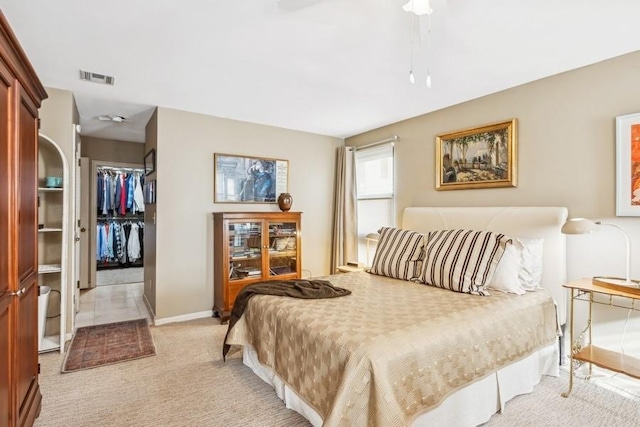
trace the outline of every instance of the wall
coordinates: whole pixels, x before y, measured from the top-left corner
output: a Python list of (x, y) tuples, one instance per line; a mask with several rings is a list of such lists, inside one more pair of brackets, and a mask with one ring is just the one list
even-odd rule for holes
[(82, 157), (87, 157), (93, 160), (102, 160), (111, 162), (122, 163), (143, 164), (144, 152), (144, 144), (133, 142), (106, 139), (83, 136), (81, 153)]
[[(145, 303), (155, 318), (156, 310), (156, 227), (155, 223), (156, 215), (156, 204), (145, 204), (145, 211), (144, 255), (144, 276), (145, 280), (144, 287), (144, 297)], [(157, 150), (157, 139), (158, 135), (157, 130), (158, 125), (157, 110), (156, 110), (147, 124), (145, 133), (146, 139), (144, 148), (146, 153), (153, 149)], [(157, 179), (157, 166), (155, 171), (145, 177), (147, 182)]]
[[(571, 217), (587, 217), (613, 223), (625, 229), (631, 238), (632, 252), (631, 278), (640, 278), (640, 217), (615, 217), (615, 116), (640, 112), (640, 93), (638, 89), (638, 71), (640, 67), (640, 51), (554, 76), (368, 132), (345, 140), (347, 145), (361, 145), (397, 134), (402, 139), (396, 144), (397, 196), (397, 217), (400, 224), (403, 209), (408, 206), (497, 206), (506, 205), (520, 206), (535, 205), (568, 207)], [(442, 191), (435, 191), (435, 135), (512, 118), (518, 119), (518, 188)], [(623, 236), (614, 228), (605, 227), (594, 235), (568, 236), (568, 279), (598, 275), (625, 277), (625, 249)], [(616, 347), (627, 313), (623, 310), (612, 316), (611, 308), (598, 306), (594, 315), (603, 322), (595, 330), (605, 332), (605, 344)], [(640, 320), (635, 312), (628, 327), (625, 343), (640, 342)]]
[(335, 153), (337, 148), (344, 143), (341, 139), (162, 108), (157, 110), (157, 178), (158, 184), (156, 250), (156, 317), (160, 319), (196, 313), (210, 313), (213, 303), (213, 219), (211, 213), (215, 211), (278, 211), (277, 204), (213, 204), (213, 153), (222, 153), (285, 159), (289, 161), (289, 190), (294, 200), (292, 211), (303, 211), (302, 224), (303, 229), (302, 266), (314, 276), (329, 274)]
[(72, 92), (65, 90), (50, 88), (46, 88), (49, 97), (44, 101), (40, 110), (41, 126), (40, 132), (55, 141), (61, 148), (70, 163), (73, 159), (74, 148), (73, 145), (73, 131), (74, 117), (78, 117)]

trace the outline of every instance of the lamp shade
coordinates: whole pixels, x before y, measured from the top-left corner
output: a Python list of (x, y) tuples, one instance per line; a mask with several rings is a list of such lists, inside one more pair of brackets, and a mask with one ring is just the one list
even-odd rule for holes
[(636, 286), (630, 279), (630, 241), (626, 232), (620, 227), (614, 224), (607, 223), (603, 223), (599, 221), (595, 222), (584, 218), (573, 218), (575, 219), (570, 219), (562, 226), (561, 231), (564, 234), (590, 234), (597, 230), (597, 227), (602, 225), (616, 228), (622, 233), (625, 239), (626, 247), (626, 278), (623, 282), (617, 279), (610, 279), (616, 282), (621, 282), (625, 284), (632, 284)]
[(564, 225), (562, 226), (561, 231), (564, 234), (589, 234), (595, 232), (597, 229), (598, 224), (588, 219), (584, 218), (574, 218), (566, 221)]
[(429, 0), (410, 0), (402, 7), (406, 12), (410, 12), (415, 14), (419, 16), (433, 13), (433, 9), (431, 8)]

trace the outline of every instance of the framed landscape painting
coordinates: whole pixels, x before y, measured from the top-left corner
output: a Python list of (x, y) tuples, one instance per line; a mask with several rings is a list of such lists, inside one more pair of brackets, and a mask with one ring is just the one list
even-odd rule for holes
[(616, 216), (640, 216), (640, 113), (635, 113), (616, 117)]
[(517, 187), (517, 153), (516, 118), (511, 120), (443, 134), (436, 136), (436, 190), (450, 190), (503, 187)]

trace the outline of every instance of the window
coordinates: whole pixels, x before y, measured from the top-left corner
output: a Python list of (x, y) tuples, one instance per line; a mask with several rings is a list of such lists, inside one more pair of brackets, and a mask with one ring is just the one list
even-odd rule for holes
[(382, 226), (395, 226), (394, 211), (394, 143), (385, 143), (367, 148), (357, 149), (355, 154), (356, 166), (357, 197), (358, 251), (358, 262), (370, 265), (373, 258), (374, 247), (370, 247), (371, 253), (367, 254), (367, 246), (365, 236), (370, 233), (375, 232)]

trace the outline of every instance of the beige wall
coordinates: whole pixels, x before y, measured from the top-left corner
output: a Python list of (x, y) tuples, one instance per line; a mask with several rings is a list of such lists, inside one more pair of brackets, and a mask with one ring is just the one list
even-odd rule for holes
[[(640, 95), (638, 75), (640, 68), (640, 51), (630, 54), (537, 81), (372, 131), (347, 139), (346, 145), (361, 145), (397, 134), (401, 139), (396, 146), (397, 181), (397, 219), (400, 224), (403, 209), (408, 206), (502, 206), (519, 206), (536, 205), (568, 207), (571, 217), (587, 217), (613, 223), (625, 229), (631, 238), (632, 252), (631, 277), (640, 278), (640, 217), (615, 217), (615, 116), (640, 112)], [(518, 188), (435, 191), (435, 135), (512, 118), (518, 119)], [(625, 239), (616, 229), (604, 227), (595, 235), (567, 237), (569, 279), (602, 275), (625, 277)], [(596, 310), (612, 333), (609, 337), (614, 344), (627, 313), (611, 318), (606, 308)], [(640, 331), (640, 319), (634, 325), (629, 324), (626, 342), (632, 341), (630, 330)], [(639, 335), (632, 340), (640, 343)]]
[[(346, 145), (361, 145), (396, 133), (401, 139), (396, 146), (397, 182), (397, 217), (400, 222), (403, 209), (408, 206), (556, 205), (569, 207), (570, 216), (607, 219), (624, 227), (635, 237), (635, 245), (640, 251), (640, 220), (636, 218), (615, 218), (615, 116), (640, 111), (637, 71), (640, 67), (640, 51), (580, 69), (554, 76), (395, 124), (347, 139)], [(435, 191), (435, 135), (512, 118), (518, 119), (518, 188), (444, 191)], [(611, 268), (601, 265), (600, 273), (624, 274), (622, 263), (615, 261)], [(575, 263), (569, 266), (571, 276), (588, 274), (589, 270), (577, 268), (583, 263)], [(621, 238), (614, 233), (600, 233), (611, 234), (613, 242), (622, 243)], [(636, 276), (640, 275), (640, 264), (636, 264), (634, 272)]]
[(60, 147), (64, 153), (69, 164), (72, 163), (74, 155), (74, 131), (73, 127), (76, 113), (75, 101), (72, 92), (53, 88), (46, 88), (49, 97), (44, 101), (40, 110), (41, 126), (40, 133), (55, 141)]
[(213, 153), (224, 153), (276, 158), (289, 160), (289, 189), (294, 201), (292, 211), (302, 211), (303, 241), (303, 268), (316, 276), (329, 274), (335, 150), (344, 143), (341, 139), (174, 110), (159, 107), (157, 114), (157, 178), (158, 182), (157, 221), (156, 315), (158, 319), (210, 311), (213, 304), (213, 221), (211, 213), (215, 211), (278, 211), (277, 204), (213, 204)]
[[(156, 227), (155, 223), (156, 213), (156, 204), (145, 204), (145, 211), (144, 255), (144, 296), (145, 302), (155, 318), (156, 308)], [(153, 149), (157, 149), (158, 128), (157, 109), (150, 119), (146, 127), (146, 139), (144, 148), (146, 153)], [(157, 166), (156, 170), (146, 177), (147, 182), (157, 179)]]
[(100, 160), (120, 163), (143, 164), (144, 152), (144, 144), (139, 143), (83, 136), (82, 139), (82, 157), (87, 157), (93, 160)]

